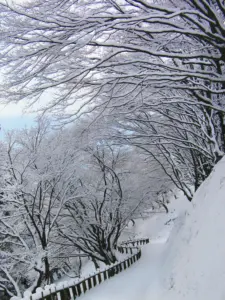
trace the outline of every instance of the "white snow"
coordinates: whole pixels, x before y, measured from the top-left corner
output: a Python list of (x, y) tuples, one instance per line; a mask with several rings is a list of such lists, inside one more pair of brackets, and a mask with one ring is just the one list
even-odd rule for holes
[[(141, 259), (125, 271), (116, 275), (116, 276), (87, 292), (86, 294), (79, 297), (80, 300), (129, 300), (143, 299), (145, 295), (147, 288), (151, 286), (154, 282), (156, 275), (161, 268), (161, 258), (163, 254), (164, 244), (168, 238), (168, 234), (173, 227), (173, 219), (176, 218), (176, 212), (173, 211), (168, 214), (157, 213), (148, 219), (142, 220), (140, 219), (136, 220), (134, 227), (130, 228), (130, 235), (126, 232), (125, 237), (132, 236), (131, 232), (136, 236), (146, 236), (150, 236), (150, 244), (142, 246), (142, 255)], [(164, 224), (168, 221), (168, 225)]]
[[(127, 299), (131, 300), (136, 299), (142, 299), (143, 294), (151, 282), (154, 278), (154, 274), (159, 267), (159, 261), (158, 257), (160, 257), (162, 248), (158, 245), (151, 245), (149, 244), (143, 247), (143, 257), (137, 262), (128, 269), (100, 285), (89, 291), (84, 295), (78, 298), (81, 300), (104, 300)], [(148, 266), (151, 261), (151, 268), (146, 268), (146, 261), (148, 261)]]
[(192, 203), (180, 198), (171, 202), (169, 214), (157, 214), (144, 221), (138, 220), (133, 228), (126, 231), (125, 236), (129, 236), (129, 231), (133, 230), (133, 235), (139, 236), (141, 235), (150, 237), (150, 244), (143, 247), (142, 255), (141, 259), (125, 271), (96, 287), (80, 297), (81, 300), (136, 300), (140, 299), (145, 300), (214, 300), (225, 300), (225, 240), (224, 236), (225, 230), (225, 157), (217, 165), (207, 180), (201, 186), (196, 193)]
[(157, 296), (153, 299), (168, 300), (183, 300), (181, 299), (190, 300), (225, 300), (225, 240), (224, 236), (225, 232), (225, 156), (217, 165), (207, 180), (201, 186), (195, 194), (192, 205), (186, 213), (185, 220), (183, 220), (183, 228), (177, 228), (175, 234), (171, 238), (165, 250), (167, 256), (163, 272), (160, 273), (161, 277), (158, 286), (158, 290), (155, 295), (153, 294), (151, 288), (146, 292), (149, 296)]

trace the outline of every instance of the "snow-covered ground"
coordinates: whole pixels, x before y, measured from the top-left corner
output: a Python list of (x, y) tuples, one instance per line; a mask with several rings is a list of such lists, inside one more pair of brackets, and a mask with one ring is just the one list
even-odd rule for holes
[(225, 156), (217, 165), (207, 180), (201, 186), (195, 194), (192, 205), (186, 213), (183, 228), (177, 229), (166, 247), (166, 260), (164, 268), (160, 275), (159, 283), (155, 299), (151, 289), (148, 290), (148, 294), (154, 297), (151, 299), (170, 300), (182, 299), (189, 300), (225, 300)]
[(192, 203), (179, 197), (179, 199), (172, 201), (170, 205), (170, 214), (165, 214), (159, 213), (145, 220), (138, 220), (133, 228), (128, 230), (124, 233), (124, 237), (131, 235), (132, 232), (138, 236), (150, 236), (151, 243), (143, 247), (142, 258), (127, 270), (105, 282), (80, 297), (81, 300), (136, 300), (140, 299), (144, 300), (148, 300), (152, 299), (157, 300), (225, 300), (225, 240), (224, 236), (225, 232), (225, 157), (217, 165), (208, 179), (204, 182), (195, 195)]
[(177, 212), (173, 208), (174, 204), (170, 206), (170, 214), (161, 213), (151, 214), (149, 218), (144, 220), (140, 219), (136, 220), (134, 226), (127, 229), (121, 238), (125, 240), (131, 237), (144, 237), (148, 236), (150, 239), (150, 243), (142, 247), (142, 256), (139, 261), (126, 270), (91, 290), (79, 298), (82, 300), (129, 300), (145, 299), (147, 290), (153, 285), (158, 276), (159, 271), (162, 267), (162, 259), (166, 243), (174, 227), (175, 222), (178, 215)]

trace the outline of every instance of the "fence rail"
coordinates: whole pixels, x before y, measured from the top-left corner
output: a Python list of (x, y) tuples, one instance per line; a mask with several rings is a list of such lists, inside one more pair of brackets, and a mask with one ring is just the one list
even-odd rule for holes
[[(43, 288), (37, 288), (36, 293), (32, 294), (25, 293), (24, 298), (12, 297), (11, 300), (74, 300), (82, 294), (104, 281), (127, 269), (135, 262), (140, 259), (141, 255), (141, 249), (136, 246), (143, 245), (149, 243), (149, 239), (140, 239), (140, 240), (121, 242), (120, 246), (116, 246), (115, 249), (122, 253), (130, 254), (125, 260), (118, 262), (109, 266), (104, 270), (99, 271), (92, 275), (84, 278), (83, 279), (66, 281), (58, 284), (52, 284)], [(132, 247), (128, 246), (132, 244)]]
[(143, 238), (141, 239), (133, 240), (123, 241), (121, 244), (121, 246), (126, 245), (124, 246), (130, 245), (134, 246), (137, 245), (135, 246), (143, 245), (147, 243), (149, 243), (149, 238)]

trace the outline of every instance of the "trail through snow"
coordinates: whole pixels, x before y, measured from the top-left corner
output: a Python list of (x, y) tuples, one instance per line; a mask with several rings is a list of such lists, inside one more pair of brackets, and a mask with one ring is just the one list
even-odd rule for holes
[[(125, 271), (119, 274), (107, 281), (89, 291), (78, 299), (83, 300), (123, 300), (127, 299), (132, 300), (143, 299), (143, 297), (147, 287), (153, 282), (155, 274), (159, 267), (161, 253), (163, 248), (161, 244), (151, 245), (149, 244), (143, 247), (143, 255), (141, 259), (135, 264)], [(146, 266), (146, 261), (148, 263)]]
[[(134, 264), (128, 269), (117, 275), (109, 280), (102, 283), (79, 298), (81, 300), (138, 300), (136, 299), (148, 300), (148, 296), (146, 294), (146, 290), (153, 286), (159, 272), (163, 263), (163, 259), (166, 243), (174, 226), (177, 216), (177, 210), (175, 214), (172, 208), (172, 212), (168, 214), (159, 213), (145, 220), (137, 220), (135, 226), (132, 230), (137, 236), (146, 236), (150, 237), (150, 243), (142, 247), (142, 256), (140, 260)], [(129, 236), (126, 232), (123, 238)]]
[(145, 220), (138, 220), (134, 228), (126, 230), (123, 237), (125, 239), (133, 234), (137, 236), (148, 236), (150, 239), (150, 244), (142, 247), (142, 258), (128, 269), (89, 291), (79, 299), (83, 300), (183, 300), (225, 300), (225, 241), (224, 237), (225, 227), (225, 156), (215, 167), (211, 174), (196, 192), (192, 203), (180, 198), (171, 202), (169, 214), (157, 214)]

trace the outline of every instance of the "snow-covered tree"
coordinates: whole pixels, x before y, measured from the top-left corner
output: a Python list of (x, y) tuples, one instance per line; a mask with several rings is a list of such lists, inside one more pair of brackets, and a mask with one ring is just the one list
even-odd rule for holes
[(142, 149), (157, 161), (167, 175), (176, 186), (183, 191), (190, 201), (192, 198), (191, 186), (196, 190), (204, 179), (208, 176), (217, 158), (217, 154), (220, 152), (217, 140), (214, 138), (216, 129), (212, 123), (211, 118), (202, 106), (192, 105), (185, 103), (169, 103), (164, 102), (164, 105), (156, 103), (141, 107), (134, 112), (129, 114), (127, 113), (125, 118), (117, 118), (119, 131), (114, 136), (124, 143), (130, 144)]
[[(125, 183), (125, 177), (129, 175), (124, 163), (125, 156), (117, 148), (113, 149), (110, 145), (102, 145), (98, 144), (95, 149), (87, 148), (84, 155), (85, 159), (83, 167), (85, 172), (80, 178), (81, 185), (79, 189), (80, 193), (73, 201), (68, 202), (65, 206), (67, 211), (64, 212), (62, 222), (64, 225), (59, 229), (61, 235), (73, 245), (84, 253), (88, 254), (97, 265), (97, 261), (101, 261), (107, 264), (114, 263), (117, 259), (115, 255), (114, 247), (117, 243), (122, 231), (142, 203), (144, 198), (139, 189), (139, 197), (138, 199), (131, 195), (134, 190), (128, 183), (129, 179)], [(130, 182), (132, 176), (130, 175)]]
[[(44, 108), (59, 111), (66, 110), (67, 116), (72, 120), (77, 109), (76, 100), (82, 101), (78, 105), (89, 105), (89, 110), (95, 106), (100, 106), (102, 110), (108, 107), (120, 106), (121, 108), (128, 105), (135, 99), (137, 104), (141, 102), (151, 102), (155, 97), (154, 92), (163, 89), (186, 91), (189, 95), (187, 101), (195, 101), (204, 105), (209, 109), (215, 109), (220, 127), (220, 138), (221, 148), (224, 152), (224, 79), (224, 5), (222, 0), (193, 0), (165, 1), (159, 0), (154, 2), (138, 0), (116, 0), (98, 1), (98, 5), (94, 5), (93, 0), (84, 1), (47, 1), (39, 0), (38, 2), (19, 5), (1, 5), (2, 32), (1, 37), (2, 52), (1, 57), (1, 65), (5, 67), (5, 93), (13, 100), (29, 99), (30, 103), (36, 102), (39, 97), (46, 93), (55, 91), (52, 102), (46, 103)], [(178, 101), (184, 101), (181, 96)], [(150, 93), (149, 86), (153, 89)]]
[[(61, 134), (57, 134), (53, 137), (47, 136), (49, 125), (42, 121), (39, 121), (37, 126), (29, 130), (25, 129), (17, 132), (9, 132), (4, 143), (4, 154), (5, 160), (4, 165), (5, 173), (1, 185), (0, 238), (1, 261), (0, 274), (0, 285), (6, 292), (10, 296), (14, 295), (21, 296), (21, 292), (28, 288), (32, 292), (39, 286), (53, 281), (54, 277), (58, 270), (62, 271), (66, 264), (66, 257), (64, 260), (58, 258), (65, 249), (62, 245), (55, 244), (58, 236), (57, 229), (57, 223), (61, 212), (66, 202), (70, 201), (76, 192), (76, 182), (77, 182), (75, 165), (76, 157), (76, 148), (71, 147), (67, 148), (65, 137)], [(68, 247), (68, 259), (72, 250)], [(74, 193), (71, 197), (70, 190), (73, 189)]]
[[(200, 129), (213, 148), (213, 164), (223, 156), (225, 149), (225, 134), (224, 115), (225, 111), (224, 96), (225, 91), (224, 78), (225, 51), (224, 46), (224, 3), (220, 0), (181, 0), (177, 1), (165, 0), (150, 1), (134, 0), (109, 0), (99, 1), (95, 6), (93, 0), (83, 1), (41, 1), (20, 5), (11, 5), (1, 4), (2, 30), (1, 37), (2, 53), (0, 59), (4, 69), (3, 96), (10, 101), (29, 100), (29, 104), (36, 103), (41, 96), (51, 95), (51, 101), (45, 103), (42, 109), (64, 114), (59, 117), (65, 122), (73, 121), (79, 114), (96, 109), (100, 117), (105, 110), (109, 114), (125, 115), (145, 107), (147, 114), (152, 108), (152, 103), (162, 107), (171, 105), (171, 111), (176, 103), (188, 118), (187, 107), (201, 111), (204, 115)], [(181, 143), (177, 142), (178, 152), (182, 150)], [(192, 152), (189, 140), (186, 146)], [(201, 147), (201, 137), (196, 148)], [(211, 157), (206, 164), (211, 165)]]
[(52, 131), (48, 121), (39, 119), (36, 126), (29, 129), (25, 129), (8, 132), (4, 140), (1, 144), (0, 171), (0, 254), (1, 258), (0, 275), (0, 287), (8, 297), (15, 295), (20, 297), (25, 290), (34, 291), (38, 287), (51, 282), (60, 275), (76, 269), (75, 261), (83, 257), (90, 257), (97, 267), (100, 260), (107, 265), (117, 260), (114, 247), (117, 243), (122, 231), (132, 218), (140, 216), (144, 209), (154, 207), (155, 196), (161, 189), (160, 184), (156, 185), (157, 178), (153, 183), (146, 162), (140, 160), (140, 154), (134, 152), (132, 147), (122, 146), (109, 144), (104, 138), (97, 139), (97, 134), (90, 132), (91, 136), (90, 143), (84, 134), (81, 138), (82, 126), (68, 128)]

